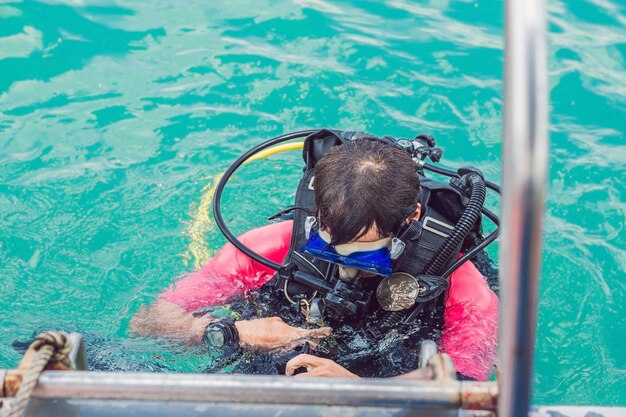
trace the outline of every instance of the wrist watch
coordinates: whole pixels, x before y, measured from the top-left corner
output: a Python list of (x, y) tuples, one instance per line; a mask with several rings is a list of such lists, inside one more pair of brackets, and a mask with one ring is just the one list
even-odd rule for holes
[(239, 348), (239, 335), (232, 318), (225, 318), (218, 321), (208, 324), (205, 328), (203, 336), (203, 341), (207, 346), (218, 349), (231, 348)]

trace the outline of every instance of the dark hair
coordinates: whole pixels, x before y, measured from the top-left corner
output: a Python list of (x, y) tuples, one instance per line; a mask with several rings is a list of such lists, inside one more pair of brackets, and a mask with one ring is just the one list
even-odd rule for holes
[(360, 238), (374, 225), (383, 237), (397, 232), (403, 220), (415, 210), (420, 186), (415, 163), (407, 152), (392, 145), (377, 140), (367, 139), (359, 139), (334, 147), (316, 164), (314, 185), (316, 206), (319, 212), (320, 227), (329, 229), (332, 237), (331, 245), (346, 243)]

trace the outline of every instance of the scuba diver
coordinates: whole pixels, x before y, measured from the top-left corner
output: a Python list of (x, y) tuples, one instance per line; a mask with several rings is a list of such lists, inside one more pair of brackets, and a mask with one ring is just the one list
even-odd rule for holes
[[(449, 354), (461, 379), (487, 380), (494, 369), (497, 339), (498, 299), (485, 277), (470, 259), (487, 258), (483, 249), (497, 238), (498, 228), (486, 237), (482, 233), (483, 215), (498, 225), (498, 218), (483, 206), (487, 188), (500, 192), (498, 186), (485, 180), (480, 170), (468, 166), (455, 172), (426, 163), (426, 157), (437, 163), (443, 153), (431, 136), (421, 135), (412, 140), (373, 136), (369, 133), (321, 129), (280, 136), (255, 147), (238, 159), (223, 176), (214, 195), (214, 213), (218, 226), (230, 242), (198, 271), (185, 276), (160, 295), (155, 303), (142, 307), (130, 322), (131, 332), (144, 336), (172, 338), (208, 346), (232, 364), (243, 354), (248, 357), (233, 369), (254, 373), (283, 373), (300, 376), (385, 377), (408, 375), (419, 367), (419, 341), (426, 339), (437, 339), (440, 351)], [(294, 205), (269, 219), (281, 221), (249, 231), (237, 239), (227, 228), (221, 216), (220, 198), (225, 184), (238, 167), (255, 154), (276, 144), (303, 137), (304, 174), (297, 188)], [(264, 365), (252, 366), (250, 353), (280, 351), (286, 359), (278, 371)], [(452, 177), (449, 183), (438, 182), (425, 176), (424, 169)], [(488, 259), (485, 275), (494, 276)]]

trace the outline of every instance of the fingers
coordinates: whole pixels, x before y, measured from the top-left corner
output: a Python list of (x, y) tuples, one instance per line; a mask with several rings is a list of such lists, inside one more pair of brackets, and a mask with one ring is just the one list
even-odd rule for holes
[(299, 378), (316, 377), (320, 377), (325, 376), (316, 368), (315, 368), (311, 370), (307, 370), (307, 372), (300, 373), (294, 376), (294, 377)]
[(330, 336), (332, 332), (332, 328), (328, 327), (322, 327), (324, 328), (312, 329), (306, 329), (294, 328), (297, 332), (298, 338), (291, 341), (291, 348), (295, 347), (300, 344), (304, 341), (308, 341), (311, 350), (317, 350), (318, 346), (317, 340)]
[(301, 336), (303, 338), (319, 339), (330, 336), (332, 332), (332, 328), (328, 327), (321, 327), (323, 328), (312, 329), (306, 330), (308, 329), (302, 329)]
[(296, 369), (303, 367), (307, 369), (307, 373), (311, 369), (319, 358), (312, 355), (306, 354), (301, 354), (293, 358), (287, 362), (285, 370), (285, 374), (288, 376), (292, 376)]
[(308, 340), (305, 342), (308, 342), (309, 346), (310, 349), (314, 351), (319, 347), (319, 344), (316, 342), (312, 340)]
[(286, 376), (293, 376), (295, 372), (298, 368), (305, 368), (307, 372), (296, 375), (298, 377), (330, 377), (353, 378), (358, 378), (358, 376), (330, 359), (321, 358), (307, 354), (301, 354), (290, 360), (286, 365)]

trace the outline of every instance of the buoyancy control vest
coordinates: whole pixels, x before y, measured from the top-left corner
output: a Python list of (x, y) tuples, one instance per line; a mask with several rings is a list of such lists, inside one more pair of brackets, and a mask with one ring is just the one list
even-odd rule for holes
[[(423, 300), (431, 300), (444, 294), (446, 283), (445, 279), (459, 254), (473, 248), (483, 238), (480, 212), (484, 198), (484, 187), (478, 215), (470, 216), (470, 224), (463, 224), (462, 237), (458, 231), (460, 222), (468, 223), (466, 212), (472, 199), (471, 186), (466, 178), (460, 175), (448, 184), (425, 177), (418, 161), (418, 175), (421, 187), (419, 199), (422, 206), (422, 212), (419, 220), (414, 221), (397, 235), (406, 244), (402, 255), (393, 262), (393, 273), (405, 273), (415, 277), (426, 277), (423, 285), (437, 287), (428, 288), (433, 296)], [(348, 308), (341, 296), (352, 290), (348, 285), (332, 278), (334, 266), (328, 262), (301, 253), (300, 249), (307, 241), (306, 221), (308, 217), (315, 216), (317, 211), (314, 193), (315, 164), (334, 146), (340, 146), (349, 141), (365, 139), (381, 141), (408, 151), (406, 143), (387, 136), (381, 138), (364, 132), (330, 130), (324, 129), (308, 135), (304, 142), (302, 157), (304, 161), (303, 175), (297, 187), (293, 209), (294, 221), (290, 247), (285, 263), (294, 265), (297, 270), (312, 276), (323, 277), (328, 286), (311, 284), (305, 279), (287, 279), (279, 274), (275, 281), (288, 300), (295, 305), (305, 301), (315, 309), (320, 310), (319, 304), (338, 307), (342, 312), (363, 315), (370, 306), (370, 296), (361, 293), (364, 289), (356, 289), (358, 296), (348, 300)], [(445, 256), (441, 259), (442, 251), (449, 244)], [(456, 232), (455, 239), (450, 239)], [(429, 281), (428, 276), (435, 279)]]

